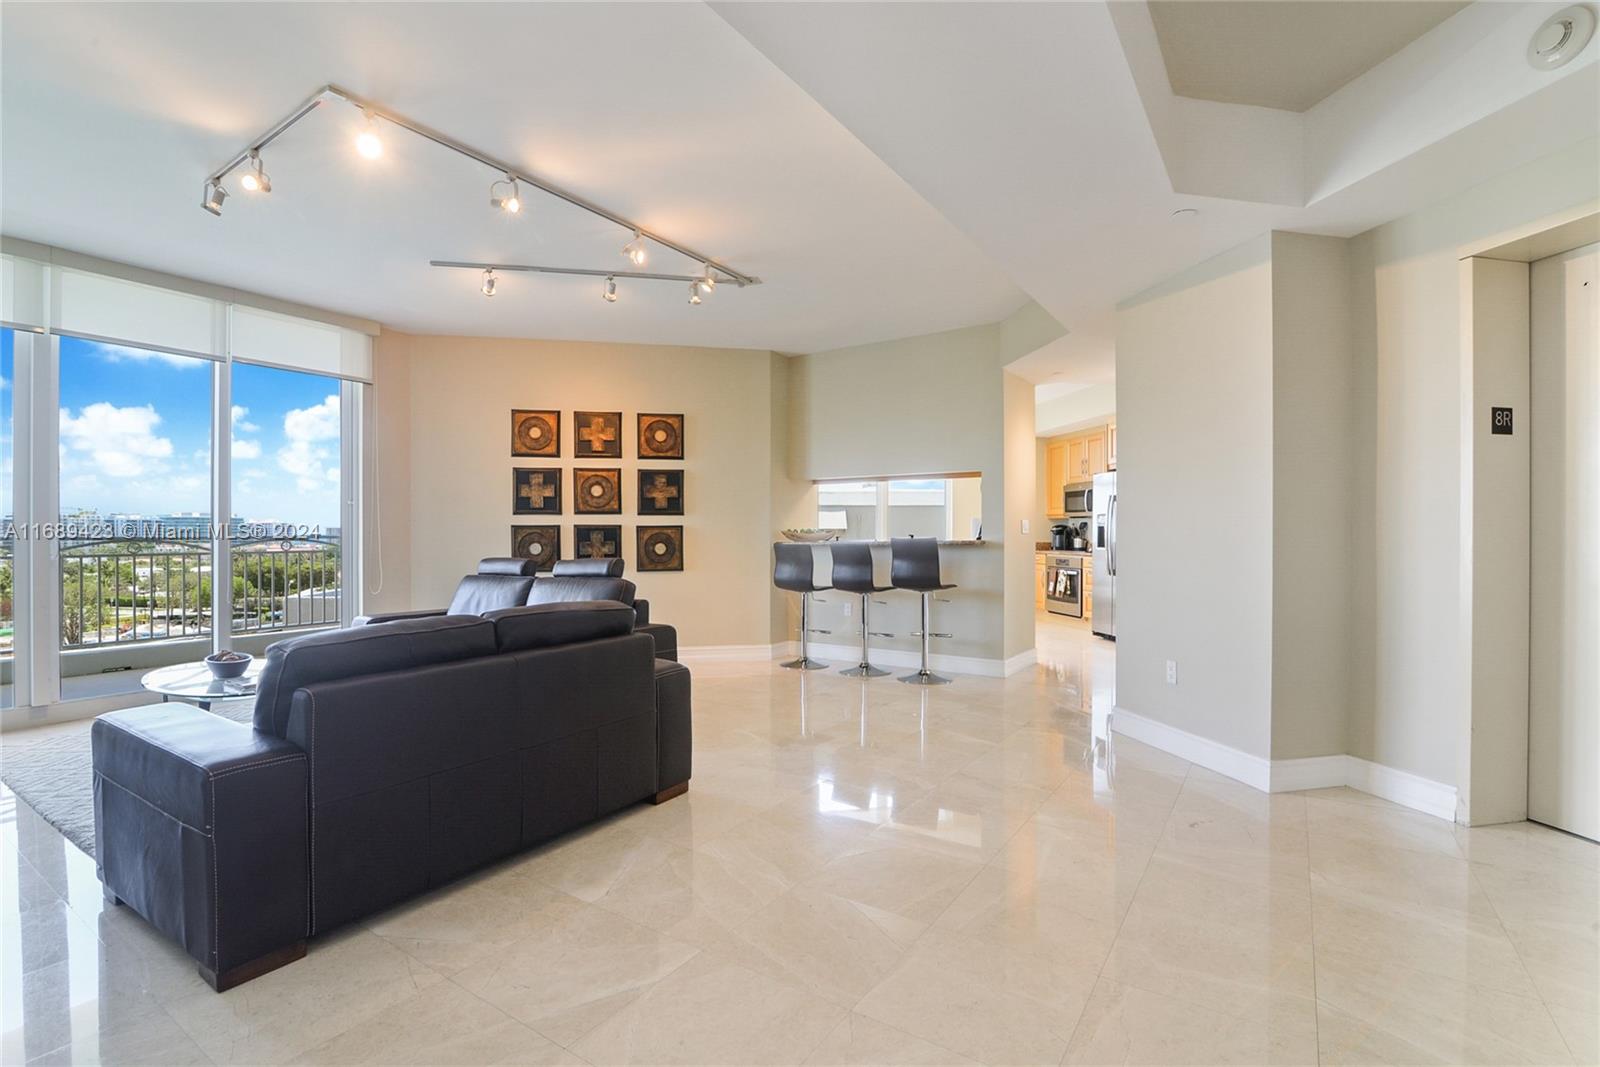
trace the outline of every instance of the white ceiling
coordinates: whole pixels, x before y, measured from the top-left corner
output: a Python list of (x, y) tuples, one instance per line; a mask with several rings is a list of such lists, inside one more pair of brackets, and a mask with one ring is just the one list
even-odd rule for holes
[[(1146, 4), (1130, 3), (412, 4), (3, 5), (0, 9), (0, 219), (7, 234), (433, 332), (719, 345), (807, 352), (997, 320), (1033, 297), (1070, 332), (1012, 366), (1035, 381), (1110, 382), (1115, 302), (1271, 228), (1350, 235), (1596, 133), (1600, 115), (1595, 47), (1563, 71), (1537, 75), (1520, 58), (1528, 29), (1558, 4), (1474, 3), (1302, 114), (1175, 95)], [(377, 167), (350, 152), (351, 109), (321, 108), (266, 154), (276, 190), (267, 198), (232, 197), (219, 220), (198, 208), (201, 178), (310, 91), (331, 80), (565, 185), (766, 280), (759, 288), (719, 291), (696, 309), (674, 285), (628, 286), (616, 306), (602, 303), (595, 282), (509, 276), (494, 301), (478, 295), (476, 275), (430, 270), (430, 257), (621, 267), (622, 232), (567, 207), (535, 198), (531, 218), (503, 219), (487, 208), (489, 173), (436, 147), (394, 132)], [(688, 267), (663, 253), (650, 266)]]
[(1150, 7), (1173, 93), (1193, 98), (1303, 112), (1460, 10), (1466, 3), (1443, 0), (1275, 0), (1269, 3), (1258, 0), (1152, 0)]
[[(703, 4), (323, 4), (3, 5), (0, 213), (6, 234), (374, 319), (411, 331), (706, 345), (808, 351), (995, 321), (1027, 299), (971, 242)], [(377, 165), (349, 150), (358, 113), (342, 103), (320, 108), (263, 154), (275, 187), (269, 197), (231, 196), (220, 219), (199, 208), (203, 178), (320, 85), (335, 82), (575, 191), (766, 281), (745, 291), (722, 287), (699, 307), (688, 307), (686, 288), (666, 283), (622, 283), (622, 300), (604, 303), (598, 280), (506, 275), (494, 300), (481, 296), (477, 274), (430, 269), (430, 258), (624, 268), (625, 231), (545, 196), (531, 195), (525, 217), (506, 218), (487, 205), (491, 173), (474, 163), (394, 129)], [(656, 248), (647, 269), (690, 272), (689, 262)]]
[[(1533, 73), (1520, 55), (1532, 27), (1559, 4), (1475, 3), (1303, 115), (1174, 97), (1144, 3), (776, 3), (715, 4), (717, 11), (963, 231), (1070, 332), (1011, 367), (1033, 380), (1102, 383), (1114, 380), (1114, 305), (1179, 271), (1273, 228), (1350, 236), (1585, 138), (1600, 130), (1600, 96), (1594, 47), (1554, 76)], [(1263, 171), (1292, 176), (1290, 194), (1251, 185)]]

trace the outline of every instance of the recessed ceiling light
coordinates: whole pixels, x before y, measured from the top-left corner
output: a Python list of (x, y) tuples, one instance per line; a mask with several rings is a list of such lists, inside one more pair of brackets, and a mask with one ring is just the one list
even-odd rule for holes
[(1589, 7), (1580, 4), (1568, 7), (1548, 18), (1531, 37), (1527, 52), (1528, 63), (1537, 70), (1553, 70), (1565, 65), (1583, 51), (1593, 36), (1596, 24), (1595, 15)]
[(1199, 215), (1198, 209), (1190, 207), (1174, 209), (1171, 213), (1172, 218), (1187, 218)]

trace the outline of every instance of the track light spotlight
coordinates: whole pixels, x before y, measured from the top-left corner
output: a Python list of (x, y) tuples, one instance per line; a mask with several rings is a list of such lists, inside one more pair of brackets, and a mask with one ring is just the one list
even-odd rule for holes
[[(508, 174), (504, 179), (494, 182), (491, 186), (491, 193), (490, 200), (491, 206), (510, 214), (518, 214), (522, 208), (519, 186), (517, 180)], [(505, 195), (501, 195), (499, 191), (504, 186), (509, 186), (509, 192)]]
[(356, 139), (356, 147), (359, 154), (368, 159), (377, 159), (383, 154), (383, 144), (379, 135), (377, 117), (370, 112), (363, 109), (365, 120), (363, 128)]
[(607, 276), (606, 283), (603, 292), (603, 299), (609, 303), (613, 303), (617, 301), (618, 297), (617, 284), (614, 276)]
[(699, 305), (703, 303), (700, 289), (699, 280), (691, 282), (689, 287), (690, 293), (688, 301), (689, 305)]
[(647, 250), (645, 241), (640, 231), (634, 230), (634, 239), (622, 248), (622, 253), (634, 266), (643, 266), (647, 258)]
[(253, 168), (245, 172), (241, 178), (241, 187), (248, 192), (270, 193), (272, 188), (270, 179), (263, 168), (258, 151), (252, 150), (250, 154), (250, 162)]
[(222, 205), (228, 195), (219, 181), (211, 181), (207, 184), (202, 203), (203, 208), (210, 213), (220, 217)]
[(704, 265), (702, 274), (693, 284), (699, 291), (708, 295), (714, 291), (716, 286), (716, 281), (708, 264)]
[(484, 270), (481, 292), (487, 297), (492, 297), (496, 294), (497, 280), (492, 267)]

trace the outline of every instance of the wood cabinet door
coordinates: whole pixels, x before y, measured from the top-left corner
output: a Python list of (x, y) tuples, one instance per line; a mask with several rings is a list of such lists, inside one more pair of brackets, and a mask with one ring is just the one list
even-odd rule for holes
[(1067, 450), (1065, 442), (1055, 442), (1047, 446), (1046, 508), (1046, 515), (1060, 516), (1064, 505), (1063, 488), (1067, 481)]
[(1089, 471), (1091, 475), (1102, 473), (1108, 470), (1107, 461), (1107, 436), (1103, 433), (1091, 435), (1087, 440), (1087, 454)]
[(1106, 461), (1108, 470), (1116, 470), (1117, 464), (1117, 424), (1113, 422), (1107, 426), (1107, 454)]
[(1081, 437), (1071, 438), (1067, 443), (1067, 465), (1069, 482), (1077, 482), (1086, 480), (1089, 476), (1088, 461), (1088, 451), (1086, 439)]

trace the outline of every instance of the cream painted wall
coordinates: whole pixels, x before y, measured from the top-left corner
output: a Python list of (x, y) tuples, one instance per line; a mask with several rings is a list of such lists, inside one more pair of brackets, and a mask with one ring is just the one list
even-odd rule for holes
[(1271, 236), (1272, 307), (1272, 758), (1287, 759), (1343, 753), (1347, 747), (1347, 710), (1351, 704), (1351, 586), (1348, 566), (1360, 514), (1352, 504), (1360, 449), (1352, 440), (1356, 419), (1348, 241), (1337, 238), (1275, 232)]
[[(1271, 239), (1265, 236), (1195, 268), (1123, 305), (1117, 315), (1117, 387), (1119, 442), (1119, 570), (1117, 589), (1117, 707), (1264, 758), (1270, 754), (1272, 681), (1273, 355)], [(1166, 661), (1177, 661), (1177, 685), (1165, 683)]]
[(1004, 546), (1005, 643), (1003, 652), (1008, 659), (1035, 648), (1034, 560), (1035, 535), (1021, 533), (1021, 520), (1032, 517), (1037, 505), (1037, 487), (1034, 389), (1032, 383), (1010, 373), (1002, 373), (1004, 453), (1004, 519), (1000, 536)]
[(1357, 361), (1370, 366), (1375, 463), (1364, 471), (1373, 484), (1373, 511), (1362, 536), (1372, 543), (1372, 678), (1370, 698), (1352, 703), (1351, 754), (1440, 782), (1457, 785), (1458, 750), (1468, 705), (1470, 621), (1463, 598), (1463, 479), (1467, 473), (1463, 426), (1487, 414), (1468, 409), (1462, 342), (1460, 260), (1464, 248), (1596, 199), (1600, 192), (1600, 141), (1590, 138), (1568, 150), (1507, 173), (1459, 196), (1353, 238), (1358, 306), (1371, 308), (1371, 321), (1357, 323), (1358, 337), (1371, 348)]
[[(1031, 581), (1021, 592), (1030, 606), (1026, 622), (1007, 615), (1008, 559), (1013, 552), (1031, 553), (1031, 538), (1013, 537), (1007, 523), (1008, 508), (1018, 506), (1017, 520), (1032, 511), (1032, 395), (1019, 407), (1023, 384), (1008, 386), (1002, 365), (1009, 361), (999, 323), (797, 357), (791, 361), (790, 476), (800, 481), (975, 472), (983, 477), (984, 545), (947, 548), (943, 554), (947, 580), (959, 585), (936, 610), (936, 628), (955, 637), (933, 643), (937, 653), (988, 660), (1004, 659), (1032, 648)], [(916, 650), (917, 600), (905, 594), (886, 594), (889, 603), (873, 615), (873, 625), (901, 636), (877, 641), (885, 648)], [(817, 608), (815, 626), (833, 631), (827, 643), (848, 644), (858, 639), (854, 615), (844, 615), (848, 598), (835, 594)], [(1014, 484), (1024, 460), (1016, 454), (1008, 482), (1007, 460), (1010, 423), (1026, 426), (1026, 491), (1018, 499)]]
[(418, 605), (411, 596), (411, 464), (413, 435), (411, 421), (411, 335), (384, 330), (373, 344), (373, 378), (367, 477), (365, 487), (363, 568), (365, 584), (363, 610), (370, 614), (407, 610)]
[[(624, 514), (594, 517), (593, 521), (620, 524), (629, 571), (659, 620), (677, 625), (683, 646), (766, 645), (773, 627), (769, 553), (774, 519), (795, 505), (793, 487), (782, 481), (775, 494), (774, 413), (785, 387), (773, 383), (783, 363), (770, 353), (736, 350), (385, 334), (377, 342), (380, 441), (391, 447), (402, 434), (409, 440), (409, 462), (399, 446), (385, 456), (383, 519), (387, 568), (409, 575), (409, 590), (397, 583), (374, 601), (388, 607), (443, 605), (480, 556), (508, 554), (512, 523), (540, 521), (511, 515), (511, 469), (515, 466), (573, 467), (572, 410), (621, 410), (624, 414), (624, 458), (593, 463), (623, 468)], [(638, 573), (633, 556), (636, 498), (634, 416), (639, 410), (683, 412), (686, 418), (685, 517), (685, 548), (686, 570), (680, 573)], [(509, 411), (514, 407), (561, 409), (564, 457), (556, 460), (513, 459), (509, 453)], [(566, 514), (560, 517), (564, 556), (572, 553), (571, 473), (565, 473)], [(409, 500), (394, 487), (396, 468), (409, 475)], [(394, 527), (409, 523), (409, 561)]]
[[(1118, 409), (1123, 571), (1118, 587), (1118, 706), (1251, 753), (1285, 759), (1343, 752), (1461, 790), (1458, 816), (1478, 823), (1504, 813), (1470, 811), (1471, 781), (1499, 781), (1521, 765), (1524, 734), (1479, 732), (1475, 704), (1503, 705), (1526, 686), (1526, 656), (1504, 650), (1525, 631), (1515, 608), (1491, 618), (1507, 585), (1492, 562), (1525, 574), (1527, 463), (1493, 449), (1485, 424), (1492, 393), (1526, 407), (1526, 351), (1506, 335), (1473, 345), (1461, 259), (1583, 209), (1600, 195), (1600, 142), (1591, 139), (1457, 197), (1348, 240), (1275, 233), (1193, 269), (1122, 306), (1118, 320)], [(1201, 521), (1223, 532), (1202, 542), (1181, 535)], [(1179, 660), (1179, 685), (1165, 686), (1161, 673), (1167, 659)], [(1512, 268), (1483, 264), (1478, 282)]]

